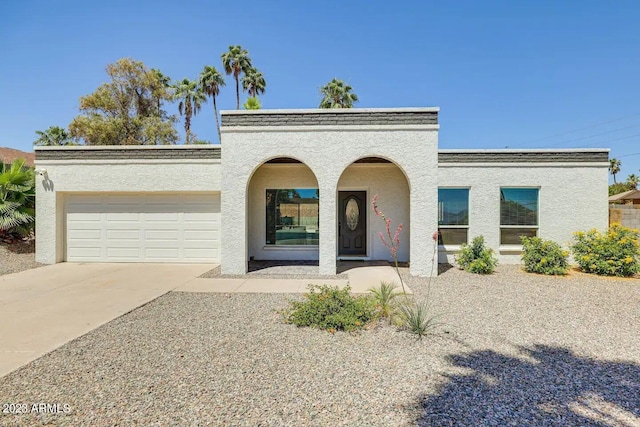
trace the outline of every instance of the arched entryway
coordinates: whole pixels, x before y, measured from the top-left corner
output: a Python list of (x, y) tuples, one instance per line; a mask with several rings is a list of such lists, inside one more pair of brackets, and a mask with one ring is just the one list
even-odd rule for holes
[(248, 183), (246, 208), (247, 230), (247, 254), (249, 260), (263, 261), (267, 260), (292, 261), (306, 260), (317, 261), (319, 257), (319, 197), (318, 182), (314, 173), (305, 163), (291, 157), (277, 157), (264, 162), (253, 173)]
[(403, 227), (399, 236), (400, 242), (397, 254), (400, 262), (408, 262), (410, 250), (410, 185), (404, 171), (395, 163), (389, 159), (376, 156), (359, 158), (344, 169), (338, 182), (336, 199), (337, 213), (337, 242), (336, 255), (338, 259), (392, 260), (391, 253), (379, 238), (379, 232), (388, 237), (384, 221), (375, 215), (371, 203), (373, 197), (378, 194), (378, 207), (391, 221), (391, 232), (393, 236), (398, 225), (402, 223)]

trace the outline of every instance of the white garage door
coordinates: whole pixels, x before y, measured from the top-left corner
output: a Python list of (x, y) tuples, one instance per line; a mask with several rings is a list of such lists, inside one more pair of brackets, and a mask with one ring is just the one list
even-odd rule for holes
[(167, 262), (220, 263), (220, 198), (219, 194), (117, 194), (95, 195), (70, 195), (66, 197), (66, 260), (74, 262)]

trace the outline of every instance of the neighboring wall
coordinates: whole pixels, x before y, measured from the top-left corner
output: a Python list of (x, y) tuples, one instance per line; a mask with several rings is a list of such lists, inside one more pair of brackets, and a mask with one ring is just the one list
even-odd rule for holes
[[(470, 187), (469, 198), (469, 240), (478, 235), (483, 235), (488, 246), (494, 249), (501, 263), (520, 263), (520, 247), (500, 247), (500, 187), (539, 187), (539, 237), (553, 240), (565, 246), (571, 241), (573, 232), (594, 228), (605, 229), (608, 222), (608, 150), (594, 149), (590, 150), (439, 150), (438, 187)], [(447, 252), (440, 250), (440, 262), (452, 262), (454, 250)]]
[(611, 204), (609, 207), (609, 224), (618, 223), (625, 227), (636, 229), (640, 229), (640, 204), (629, 205)]
[(36, 176), (36, 260), (41, 263), (50, 264), (62, 261), (64, 254), (64, 196), (69, 193), (150, 192), (220, 192), (221, 186), (220, 146), (197, 145), (196, 146), (103, 146), (81, 147), (36, 147), (36, 168), (46, 170), (46, 174)]

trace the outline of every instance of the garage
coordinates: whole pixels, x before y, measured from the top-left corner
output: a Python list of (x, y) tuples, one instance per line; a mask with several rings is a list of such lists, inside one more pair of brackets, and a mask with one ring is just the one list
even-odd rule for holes
[(66, 253), (65, 260), (73, 262), (165, 262), (188, 263), (220, 263), (220, 193), (192, 193), (186, 194), (164, 193), (114, 193), (110, 194), (66, 194), (65, 199)]

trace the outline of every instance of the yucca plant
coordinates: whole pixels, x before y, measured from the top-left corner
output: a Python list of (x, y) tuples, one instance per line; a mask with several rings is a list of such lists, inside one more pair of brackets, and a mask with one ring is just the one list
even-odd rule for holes
[(441, 323), (435, 320), (441, 316), (431, 314), (429, 303), (419, 303), (406, 297), (398, 306), (398, 310), (400, 321), (400, 326), (410, 333), (417, 335), (419, 340), (426, 335), (439, 325), (441, 325)]
[(35, 214), (35, 176), (33, 170), (24, 165), (24, 160), (19, 159), (14, 161), (11, 165), (4, 164), (0, 164), (0, 234), (15, 233), (21, 236), (26, 236), (30, 234), (34, 226)]

